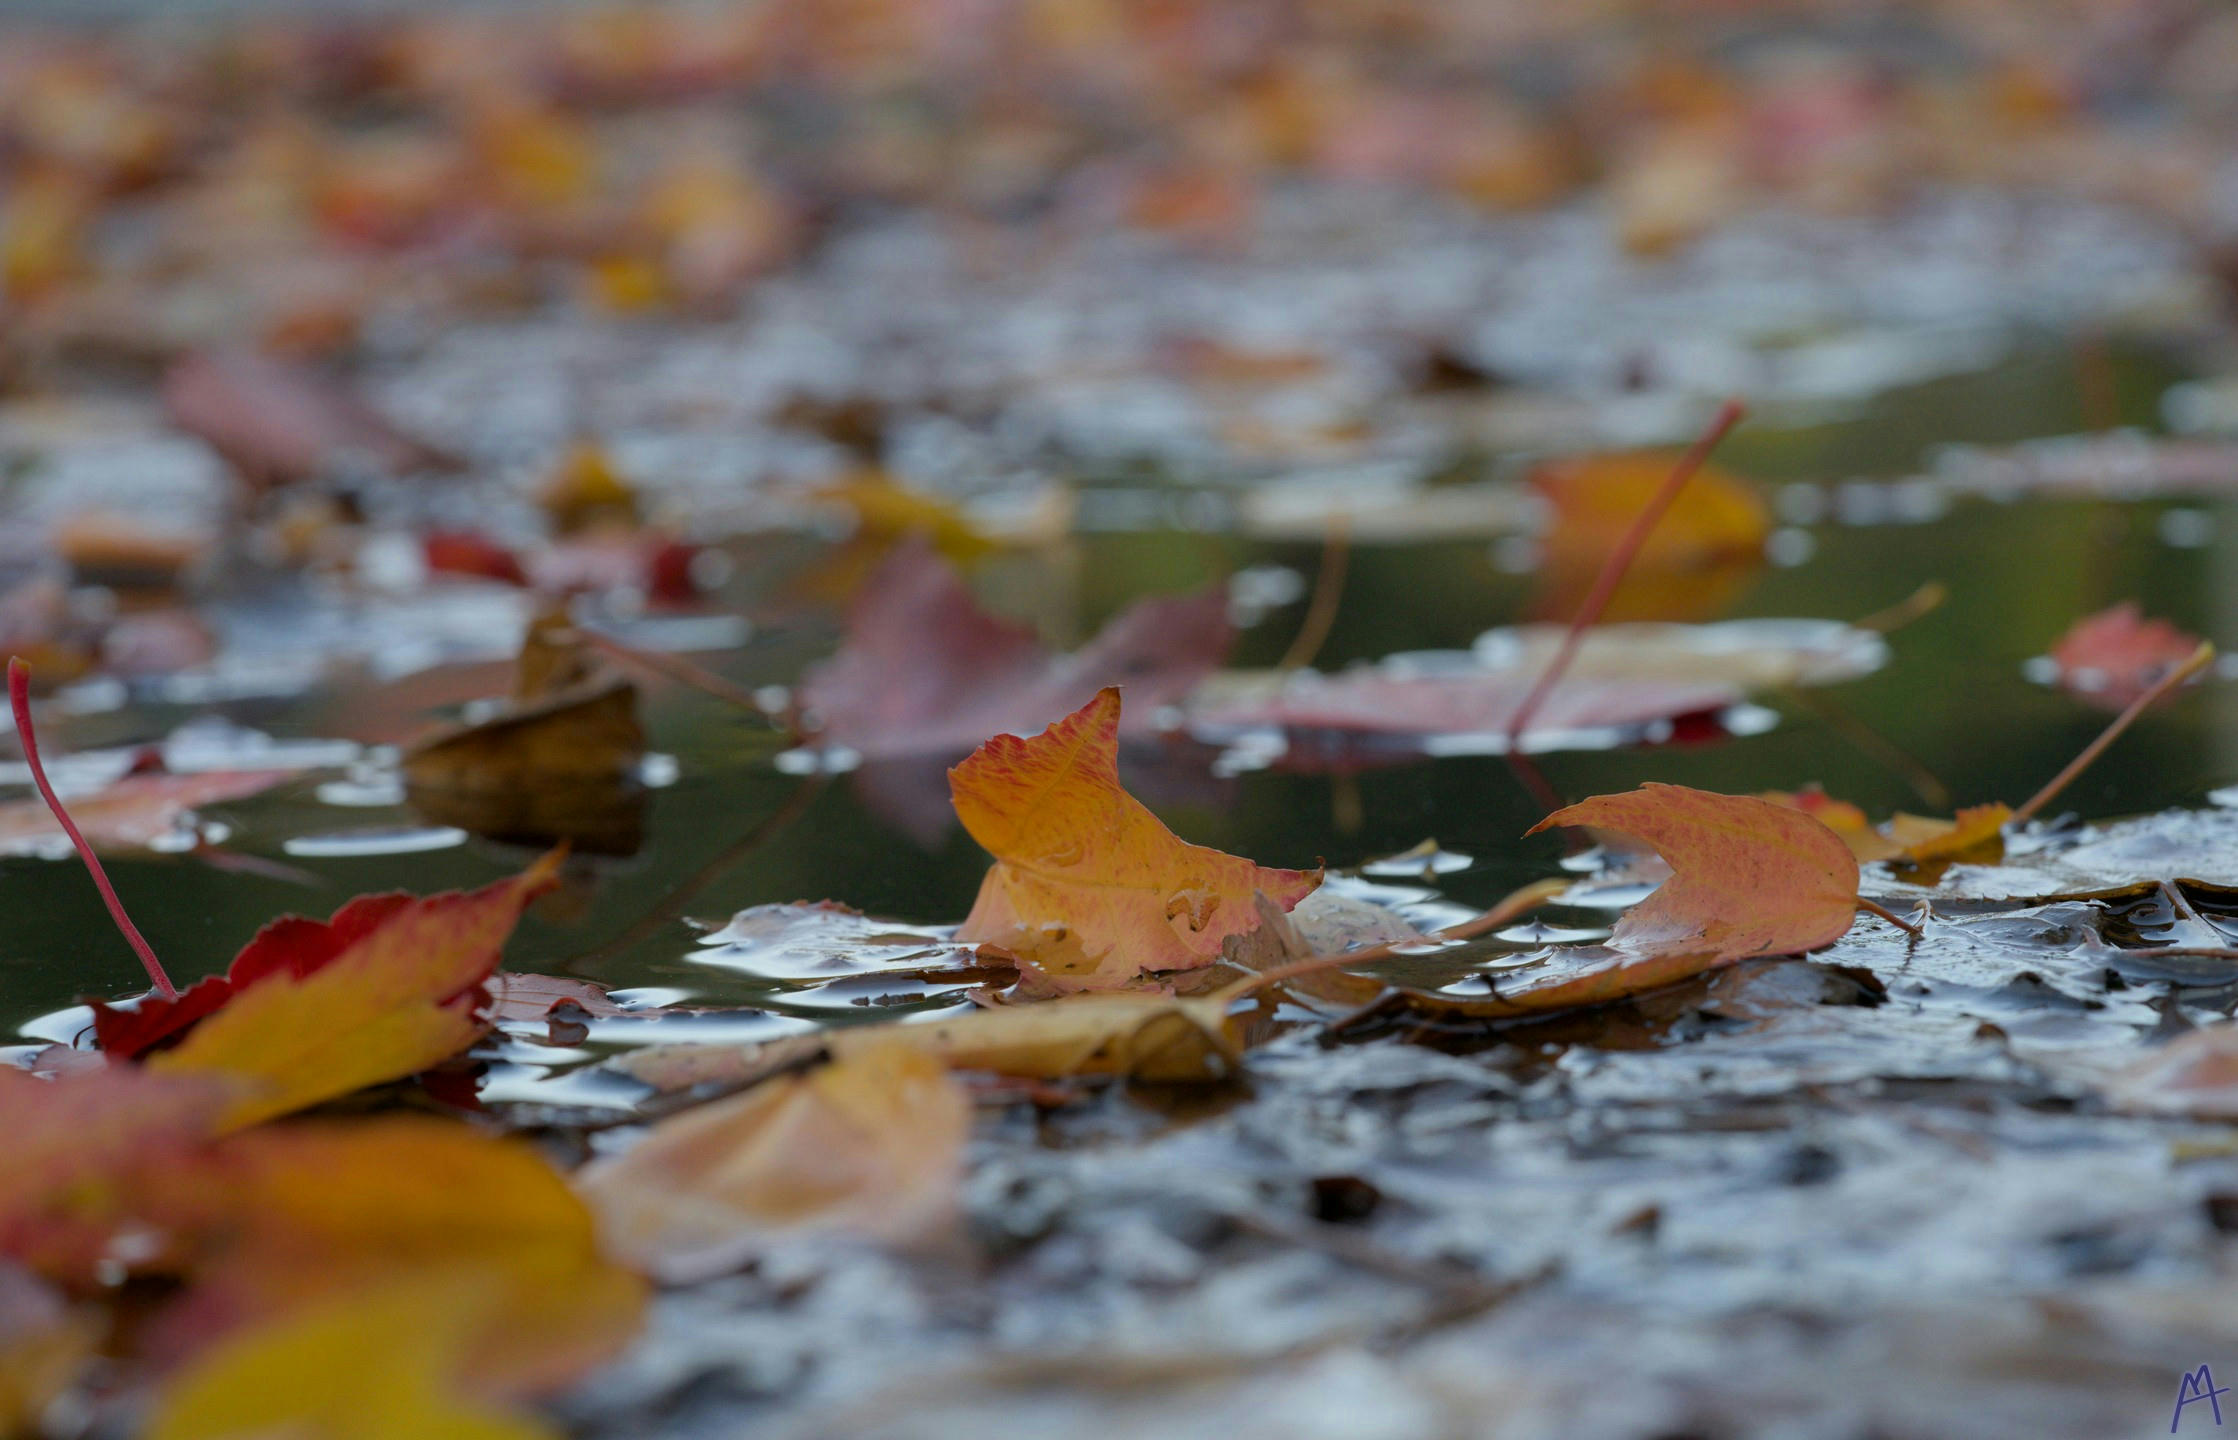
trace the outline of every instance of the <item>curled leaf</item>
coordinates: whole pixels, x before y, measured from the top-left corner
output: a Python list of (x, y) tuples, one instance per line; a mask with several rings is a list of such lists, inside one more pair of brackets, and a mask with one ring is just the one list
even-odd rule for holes
[(1117, 688), (1106, 688), (1082, 708), (1031, 739), (998, 734), (949, 772), (956, 811), (966, 830), (997, 859), (956, 939), (991, 944), (1017, 955), (1065, 989), (1109, 988), (1144, 973), (1199, 968), (1216, 960), (1227, 937), (1256, 929), (1255, 890), (1287, 910), (1319, 884), (1320, 873), (1264, 868), (1242, 858), (1182, 841), (1121, 787), (1115, 767), (1121, 702)]

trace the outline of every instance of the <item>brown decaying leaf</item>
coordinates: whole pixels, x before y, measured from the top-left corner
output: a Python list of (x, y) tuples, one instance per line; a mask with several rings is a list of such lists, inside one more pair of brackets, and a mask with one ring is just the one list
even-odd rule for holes
[(993, 734), (1030, 732), (1080, 707), (1106, 685), (1128, 686), (1130, 734), (1150, 734), (1158, 707), (1177, 702), (1224, 661), (1234, 641), (1223, 589), (1146, 599), (1117, 616), (1089, 643), (1070, 655), (1050, 653), (1029, 629), (986, 614), (955, 571), (921, 535), (898, 544), (856, 595), (840, 653), (809, 670), (798, 695), (819, 742), (850, 747), (867, 758), (962, 754)]
[(643, 799), (636, 772), (645, 746), (634, 684), (593, 656), (561, 611), (539, 616), (527, 633), (515, 672), (512, 696), (496, 713), (471, 723), (446, 727), (408, 747), (401, 762), (409, 799), (426, 818), (497, 838), (538, 844), (564, 840), (601, 853), (633, 853), (640, 841)]
[(1229, 937), (1258, 927), (1253, 894), (1261, 891), (1286, 911), (1319, 884), (1320, 873), (1263, 868), (1248, 860), (1182, 841), (1120, 786), (1116, 766), (1121, 703), (1118, 689), (1108, 687), (1075, 712), (1030, 739), (997, 734), (949, 773), (957, 814), (967, 831), (996, 858), (956, 939), (993, 945), (1019, 958), (1061, 989), (1108, 989), (1148, 973), (1200, 968), (1213, 962)]
[(612, 1158), (595, 1161), (576, 1176), (577, 1187), (598, 1213), (609, 1244), (633, 1265), (672, 1284), (708, 1277), (738, 1264), (776, 1234), (805, 1228), (854, 1230), (899, 1244), (926, 1239), (950, 1222), (971, 1113), (970, 1098), (935, 1058), (912, 1046), (883, 1039), (851, 1046), (843, 1057), (807, 1072), (773, 1078), (743, 1093), (661, 1121), (636, 1146)]

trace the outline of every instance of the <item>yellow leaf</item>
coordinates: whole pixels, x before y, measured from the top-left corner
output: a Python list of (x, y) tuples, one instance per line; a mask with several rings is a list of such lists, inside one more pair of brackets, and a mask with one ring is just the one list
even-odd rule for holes
[(470, 1269), (448, 1274), (414, 1274), (371, 1291), (349, 1293), (237, 1335), (214, 1348), (171, 1384), (147, 1433), (149, 1440), (524, 1440), (552, 1440), (554, 1431), (463, 1394), (460, 1349), (470, 1335), (490, 1318), (492, 1285)]
[(211, 1173), (223, 1190), (215, 1199), (232, 1222), (219, 1228), (228, 1240), (192, 1272), (196, 1283), (180, 1324), (191, 1327), (277, 1316), (337, 1294), (372, 1287), (409, 1270), (439, 1275), (467, 1270), (482, 1272), (484, 1322), (455, 1341), (485, 1391), (521, 1394), (562, 1383), (616, 1352), (638, 1328), (643, 1282), (602, 1259), (593, 1215), (550, 1163), (523, 1141), (494, 1137), (433, 1117), (400, 1116), (359, 1122), (305, 1122), (254, 1129), (223, 1142)]
[(956, 811), (964, 826), (996, 859), (957, 938), (1008, 950), (1066, 989), (1111, 988), (1146, 972), (1192, 969), (1212, 963), (1227, 938), (1259, 925), (1252, 893), (1262, 891), (1285, 912), (1319, 884), (1320, 873), (1263, 868), (1246, 859), (1182, 841), (1120, 786), (1116, 767), (1120, 693), (1108, 686), (1084, 707), (1034, 737), (996, 736), (949, 772)]
[(502, 947), (529, 900), (553, 883), (560, 858), (555, 851), (518, 876), (473, 892), (414, 899), (391, 910), (326, 964), (301, 978), (282, 969), (257, 980), (188, 1032), (182, 1043), (145, 1061), (150, 1071), (216, 1073), (252, 1081), (253, 1088), (227, 1110), (221, 1128), (237, 1129), (373, 1085), (412, 1075), (467, 1048), (486, 1028), (476, 1012), (481, 985), (500, 959)]
[(970, 1099), (937, 1061), (904, 1044), (865, 1044), (846, 1058), (803, 1074), (780, 1076), (732, 1098), (704, 1105), (662, 1122), (631, 1150), (588, 1166), (577, 1177), (578, 1187), (602, 1218), (609, 1243), (630, 1262), (672, 1284), (716, 1274), (740, 1262), (773, 1232), (804, 1228), (845, 1228), (904, 1242), (932, 1233), (949, 1220), (971, 1113)]

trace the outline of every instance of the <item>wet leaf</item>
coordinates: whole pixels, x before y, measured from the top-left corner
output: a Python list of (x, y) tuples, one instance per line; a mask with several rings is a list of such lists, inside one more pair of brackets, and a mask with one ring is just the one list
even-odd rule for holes
[(1031, 739), (997, 734), (949, 773), (958, 817), (972, 836), (996, 858), (956, 939), (990, 944), (1018, 956), (1063, 989), (1108, 988), (1146, 973), (1199, 968), (1218, 958), (1223, 941), (1259, 925), (1251, 896), (1260, 891), (1286, 911), (1319, 883), (1319, 872), (1266, 869), (1245, 859), (1183, 842), (1119, 785), (1116, 767), (1121, 701), (1117, 688), (1106, 688), (1086, 705)]
[[(956, 1068), (1038, 1079), (1110, 1076), (1156, 1083), (1195, 1083), (1230, 1079), (1240, 1072), (1242, 1047), (1217, 997), (1183, 998), (1141, 994), (1080, 994), (1037, 1003), (1002, 1006), (896, 1027), (896, 1038)], [(842, 1049), (851, 1042), (850, 1031), (834, 1037)]]
[(471, 1268), (454, 1274), (416, 1274), (363, 1293), (342, 1296), (228, 1339), (173, 1381), (146, 1432), (151, 1440), (267, 1440), (278, 1435), (308, 1440), (394, 1440), (405, 1435), (433, 1440), (553, 1440), (554, 1431), (472, 1395), (462, 1361), (466, 1339), (491, 1321), (488, 1290)]
[(370, 464), (388, 472), (455, 468), (456, 461), (403, 431), (334, 382), (274, 360), (246, 353), (200, 352), (181, 360), (163, 381), (164, 403), (174, 423), (208, 443), (252, 486), (262, 488), (314, 479), (343, 464)]
[(113, 1032), (135, 1054), (191, 1025), (177, 1045), (147, 1056), (147, 1068), (167, 1074), (211, 1074), (242, 1079), (252, 1088), (228, 1108), (223, 1123), (233, 1129), (425, 1069), (462, 1050), (482, 1033), (486, 983), (523, 908), (556, 879), (559, 856), (548, 855), (522, 874), (477, 890), (420, 898), (396, 895), (357, 900), (324, 923), (293, 917), (268, 925), (237, 958), (227, 976), (204, 981), (168, 1004), (155, 997)]
[(731, 1269), (776, 1234), (805, 1227), (847, 1229), (902, 1243), (927, 1237), (950, 1220), (971, 1113), (970, 1099), (936, 1059), (907, 1044), (873, 1041), (851, 1046), (842, 1058), (802, 1074), (783, 1076), (661, 1122), (634, 1148), (586, 1167), (576, 1179), (617, 1252), (648, 1272), (675, 1283)]
[[(1198, 689), (1190, 700), (1190, 731), (1211, 741), (1270, 726), (1293, 732), (1339, 732), (1417, 741), (1438, 738), (1483, 737), (1486, 748), (1504, 749), (1506, 728), (1533, 688), (1535, 676), (1518, 671), (1485, 672), (1471, 667), (1431, 671), (1404, 659), (1327, 674), (1311, 671), (1222, 674)], [(1531, 718), (1524, 744), (1543, 747), (1563, 736), (1590, 736), (1638, 729), (1658, 721), (1717, 712), (1743, 699), (1740, 688), (1718, 683), (1571, 679), (1554, 690)]]
[(102, 1327), (94, 1310), (74, 1306), (23, 1268), (0, 1260), (0, 1436), (38, 1435), (40, 1418), (54, 1400), (73, 1382), (100, 1342)]
[(206, 1167), (152, 1183), (148, 1202), (155, 1212), (202, 1217), (208, 1234), (188, 1273), (194, 1288), (155, 1325), (150, 1348), (173, 1355), (200, 1350), (213, 1336), (266, 1323), (336, 1296), (368, 1292), (409, 1274), (475, 1276), (477, 1325), (455, 1338), (455, 1354), (485, 1393), (527, 1394), (566, 1382), (617, 1351), (637, 1329), (643, 1298), (642, 1282), (602, 1258), (592, 1215), (561, 1175), (529, 1145), (430, 1117), (392, 1116), (368, 1121), (270, 1125), (233, 1136), (215, 1148)]
[(2049, 651), (2060, 686), (2095, 706), (2117, 711), (2137, 698), (2170, 669), (2190, 658), (2199, 641), (2162, 618), (2145, 619), (2136, 601), (2127, 601), (2077, 621)]
[(810, 669), (798, 696), (821, 743), (843, 745), (869, 758), (963, 753), (992, 733), (1027, 733), (1078, 708), (1103, 686), (1125, 682), (1132, 704), (1129, 733), (1151, 732), (1158, 707), (1178, 701), (1225, 659), (1233, 639), (1224, 594), (1219, 589), (1142, 601), (1113, 619), (1093, 640), (1071, 655), (1052, 654), (1027, 628), (990, 616), (980, 608), (959, 576), (920, 538), (899, 544), (859, 593), (850, 612), (847, 637), (838, 655)]
[[(185, 829), (190, 816), (198, 809), (256, 795), (294, 777), (297, 772), (285, 770), (205, 771), (180, 774), (152, 773), (127, 775), (91, 794), (66, 797), (73, 820), (89, 842), (99, 851), (144, 850), (166, 841), (191, 837)], [(44, 802), (35, 796), (0, 806), (0, 853), (65, 856), (70, 853), (69, 840)]]
[(1555, 826), (1588, 826), (1611, 830), (1644, 841), (1671, 865), (1673, 877), (1619, 919), (1608, 948), (1644, 961), (1692, 956), (1698, 970), (1753, 955), (1800, 954), (1828, 945), (1847, 931), (1856, 913), (1859, 871), (1849, 847), (1828, 827), (1803, 812), (1754, 797), (1723, 795), (1652, 781), (1633, 792), (1595, 797), (1553, 813), (1531, 829), (1533, 834)]
[(147, 1178), (190, 1162), (224, 1114), (237, 1087), (220, 1077), (154, 1074), (134, 1067), (107, 1065), (41, 1079), (10, 1068), (0, 1068), (0, 1131), (8, 1135), (9, 1163), (0, 1169), (0, 1254), (68, 1286), (90, 1287), (117, 1236), (130, 1226), (137, 1234), (134, 1249), (145, 1260), (169, 1251), (174, 1236), (142, 1224), (139, 1205)]
[[(1694, 474), (1650, 533), (1603, 615), (1611, 621), (1705, 618), (1725, 608), (1760, 560), (1772, 517), (1763, 499), (1750, 483), (1713, 465), (1706, 465)], [(1642, 452), (1553, 462), (1534, 471), (1530, 483), (1553, 506), (1554, 520), (1544, 539), (1542, 569), (1532, 605), (1534, 615), (1565, 619), (1573, 614), (1609, 555), (1611, 546), (1669, 476), (1674, 456)]]

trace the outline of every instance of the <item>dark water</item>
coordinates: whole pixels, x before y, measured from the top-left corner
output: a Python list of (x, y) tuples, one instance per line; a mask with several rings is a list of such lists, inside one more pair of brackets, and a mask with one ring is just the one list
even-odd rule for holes
[[(1893, 662), (1872, 677), (1811, 692), (1817, 707), (1766, 697), (1779, 722), (1765, 733), (1694, 745), (1543, 756), (1544, 776), (1570, 799), (1659, 779), (1730, 792), (1816, 782), (1875, 813), (1936, 810), (1917, 772), (1929, 772), (1956, 804), (2025, 798), (2097, 732), (2106, 718), (2021, 673), (2076, 617), (2127, 597), (2209, 638), (2229, 638), (2238, 507), (2224, 500), (2134, 504), (2053, 499), (1997, 504), (1903, 481), (1943, 442), (1999, 443), (2082, 428), (2076, 366), (2065, 347), (2047, 345), (1985, 373), (1885, 396), (1839, 424), (1743, 430), (1722, 456), (1734, 469), (1768, 481), (1801, 561), (1741, 576), (1728, 615), (1858, 618), (1897, 603), (1928, 580), (1948, 584), (1950, 602), (1892, 637)], [(751, 903), (828, 898), (909, 921), (953, 922), (968, 908), (987, 860), (959, 829), (935, 839), (901, 833), (863, 805), (853, 776), (799, 778), (772, 765), (783, 743), (753, 718), (690, 691), (650, 689), (644, 711), (653, 749), (677, 757), (678, 782), (650, 793), (643, 849), (627, 858), (580, 860), (568, 886), (536, 909), (508, 954), (512, 968), (579, 974), (617, 987), (664, 986), (716, 1004), (770, 1001), (749, 979), (693, 963), (684, 915), (717, 921)], [(1351, 866), (1431, 837), (1479, 862), (1445, 881), (1454, 899), (1484, 903), (1553, 866), (1555, 842), (1518, 838), (1543, 812), (1498, 758), (1429, 759), (1340, 775), (1261, 772), (1215, 780), (1194, 756), (1129, 781), (1182, 836), (1273, 864)], [(227, 850), (281, 861), (311, 875), (315, 887), (172, 856), (117, 859), (111, 873), (143, 930), (180, 980), (220, 968), (260, 923), (285, 910), (326, 913), (351, 894), (396, 887), (427, 891), (477, 883), (519, 867), (529, 852), (480, 840), (416, 853), (326, 857), (287, 853), (287, 841), (306, 834), (420, 823), (403, 807), (341, 810), (313, 796), (327, 773), (212, 811), (233, 827)], [(1484, 542), (1368, 546), (1358, 549), (1323, 666), (1409, 649), (1466, 646), (1479, 631), (1520, 618), (1533, 581), (1501, 571)], [(139, 971), (76, 862), (0, 861), (11, 921), (0, 939), (10, 1025), (90, 995), (119, 996), (140, 988)], [(1319, 547), (1257, 543), (1214, 533), (1140, 532), (1083, 535), (1057, 563), (1025, 562), (1049, 589), (1036, 606), (1082, 635), (1132, 598), (1271, 563), (1312, 575)], [(2089, 818), (2190, 804), (2238, 775), (2229, 682), (2211, 681), (2145, 719), (2062, 803)], [(746, 684), (788, 683), (833, 637), (811, 623), (767, 629), (715, 667)], [(2142, 352), (2118, 356), (2120, 420), (2149, 426), (2174, 363)], [(325, 697), (236, 717), (280, 736), (332, 734), (349, 703)], [(1301, 608), (1291, 605), (1245, 635), (1237, 664), (1270, 664), (1289, 642)], [(98, 743), (159, 736), (185, 712), (107, 718)]]

